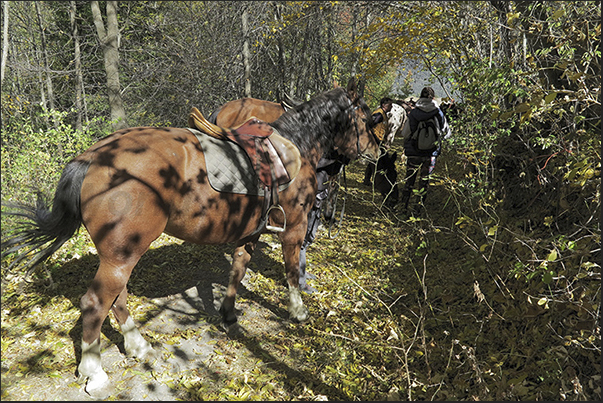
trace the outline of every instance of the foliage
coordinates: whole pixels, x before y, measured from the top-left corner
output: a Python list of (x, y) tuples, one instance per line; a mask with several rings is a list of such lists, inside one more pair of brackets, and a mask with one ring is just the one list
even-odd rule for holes
[(11, 121), (6, 125), (12, 129), (2, 135), (1, 165), (2, 173), (2, 200), (21, 200), (28, 199), (32, 191), (38, 189), (49, 195), (53, 193), (55, 185), (59, 177), (65, 163), (81, 153), (102, 137), (105, 125), (101, 118), (92, 121), (85, 127), (83, 132), (79, 132), (65, 122), (67, 114), (56, 111), (48, 113), (40, 113), (38, 120), (44, 120), (49, 123), (48, 127), (36, 129), (29, 118), (28, 114), (21, 111), (16, 111), (17, 107), (8, 99), (2, 106), (11, 112), (4, 114)]
[[(321, 293), (303, 296), (312, 316), (308, 323), (298, 324), (285, 321), (287, 299), (280, 248), (276, 236), (264, 235), (248, 272), (246, 290), (237, 299), (240, 323), (248, 331), (230, 339), (218, 330), (218, 318), (203, 312), (197, 317), (215, 341), (215, 354), (193, 369), (151, 374), (156, 379), (193, 400), (424, 400), (432, 399), (487, 400), (564, 400), (596, 399), (600, 396), (599, 347), (598, 322), (592, 319), (589, 304), (597, 300), (597, 282), (585, 276), (574, 285), (581, 287), (582, 308), (578, 310), (547, 291), (547, 284), (505, 274), (508, 257), (499, 246), (483, 251), (471, 243), (482, 229), (467, 220), (460, 233), (457, 210), (440, 202), (454, 196), (452, 188), (443, 181), (434, 183), (424, 217), (399, 221), (398, 214), (380, 210), (379, 199), (373, 199), (370, 189), (361, 185), (365, 168), (358, 162), (347, 169), (346, 214), (339, 237), (330, 240), (324, 227), (308, 253), (310, 271), (319, 277), (312, 283)], [(94, 249), (83, 231), (39, 270), (28, 285), (14, 279), (3, 289), (3, 357), (13, 357), (18, 351), (21, 359), (7, 369), (6, 376), (31, 374), (35, 371), (69, 380), (78, 365), (69, 349), (60, 348), (79, 339), (71, 329), (77, 323), (79, 299), (96, 267)], [(220, 256), (231, 252), (230, 247), (196, 246), (162, 235), (138, 265), (129, 284), (130, 307), (137, 322), (144, 324), (170, 310), (156, 301), (159, 296), (171, 299), (188, 287), (213, 288), (205, 281), (216, 268)], [(155, 345), (165, 343), (177, 346), (187, 339), (200, 339), (203, 329), (170, 332), (167, 327), (163, 332), (146, 331), (145, 336)], [(114, 372), (111, 377), (152, 377), (145, 371), (138, 371), (133, 361), (124, 361), (122, 370)], [(441, 162), (440, 171), (462, 162), (449, 155)], [(559, 238), (558, 250), (576, 247)], [(120, 339), (103, 338), (108, 348)], [(225, 286), (228, 276), (224, 271), (222, 281)], [(112, 335), (110, 326), (102, 334)], [(545, 256), (551, 262), (560, 257)]]
[[(380, 209), (378, 197), (361, 186), (362, 163), (350, 167), (345, 227), (336, 242), (321, 236), (308, 255), (322, 293), (304, 298), (314, 316), (310, 324), (288, 324), (282, 332), (218, 343), (226, 361), (251, 364), (235, 353), (249, 350), (259, 357), (245, 374), (222, 368), (225, 374), (208, 383), (203, 372), (181, 374), (172, 382), (194, 399), (262, 399), (397, 400), (406, 399), (569, 400), (600, 399), (600, 160), (600, 2), (489, 2), (256, 2), (250, 12), (254, 97), (276, 100), (286, 92), (304, 99), (353, 74), (366, 80), (365, 98), (374, 107), (382, 96), (390, 94), (401, 62), (422, 63), (436, 80), (449, 80), (462, 95), (457, 113), (449, 116), (454, 134), (439, 160), (422, 216), (409, 216)], [(132, 123), (182, 126), (192, 105), (209, 114), (215, 106), (242, 95), (241, 13), (251, 2), (120, 2), (121, 51), (124, 97)], [(50, 194), (66, 161), (109, 132), (101, 52), (88, 23), (88, 2), (77, 2), (83, 47), (87, 108), (93, 118), (82, 133), (73, 129), (71, 53), (60, 53), (70, 44), (65, 3), (40, 2), (55, 61), (47, 73), (59, 90), (55, 110), (41, 107), (40, 55), (32, 51), (41, 45), (29, 2), (11, 2), (11, 53), (2, 91), (2, 199), (28, 198), (32, 186)], [(77, 317), (77, 298), (51, 294), (42, 287), (25, 287), (16, 278), (2, 286), (3, 353), (22, 345), (34, 352), (21, 362), (20, 374), (55, 369), (64, 374), (74, 370), (73, 358), (58, 354), (52, 359), (32, 342), (39, 337), (43, 317)], [(63, 270), (68, 262), (92, 276), (91, 243), (81, 233), (38, 270), (34, 284), (70, 284), (74, 281)], [(280, 308), (284, 295), (280, 263), (257, 268), (249, 286), (257, 297), (243, 304), (265, 301)], [(180, 247), (173, 265), (210, 259), (212, 251)], [(134, 303), (148, 303), (149, 283), (133, 278)], [(165, 253), (151, 262), (162, 268), (167, 258)], [(273, 249), (271, 261), (280, 262), (279, 249)], [(404, 176), (403, 159), (398, 164), (401, 186)], [(393, 148), (403, 153), (399, 138)], [(37, 336), (20, 340), (22, 333)]]

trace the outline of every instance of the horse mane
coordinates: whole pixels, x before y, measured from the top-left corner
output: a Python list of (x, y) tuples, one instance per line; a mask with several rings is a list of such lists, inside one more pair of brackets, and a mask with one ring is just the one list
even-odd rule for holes
[[(286, 112), (271, 124), (282, 136), (292, 141), (299, 149), (303, 156), (320, 146), (324, 152), (332, 148), (334, 141), (333, 133), (343, 133), (350, 129), (353, 123), (348, 113), (341, 113), (351, 109), (351, 102), (344, 87), (338, 87), (334, 89), (320, 94), (308, 101), (300, 104)], [(371, 116), (367, 105), (362, 102), (362, 107), (367, 109), (367, 116)]]
[(210, 123), (215, 124), (217, 123), (217, 117), (222, 108), (223, 107), (219, 107), (211, 113), (211, 114), (207, 119)]

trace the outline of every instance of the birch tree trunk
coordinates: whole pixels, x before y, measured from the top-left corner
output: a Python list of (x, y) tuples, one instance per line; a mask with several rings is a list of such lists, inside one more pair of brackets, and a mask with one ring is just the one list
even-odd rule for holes
[(243, 46), (243, 50), (244, 78), (243, 76), (244, 84), (244, 97), (251, 97), (251, 64), (250, 60), (251, 58), (249, 48), (249, 34), (248, 17), (248, 13), (247, 8), (244, 8), (242, 16), (242, 28), (244, 39)]
[(46, 87), (46, 93), (48, 97), (48, 106), (50, 110), (54, 110), (55, 108), (53, 89), (52, 81), (50, 75), (50, 68), (47, 47), (46, 40), (46, 36), (42, 22), (42, 19), (39, 2), (34, 2), (35, 4), (38, 25), (40, 33), (42, 50), (41, 48), (44, 76), (42, 79), (44, 80)]
[(128, 127), (125, 110), (123, 104), (121, 95), (118, 64), (119, 62), (119, 34), (117, 16), (117, 1), (107, 1), (106, 7), (107, 21), (106, 30), (101, 14), (98, 1), (91, 1), (91, 7), (95, 25), (100, 42), (103, 48), (105, 69), (107, 78), (107, 88), (113, 129), (117, 130)]
[[(278, 88), (278, 99), (283, 101), (286, 91), (285, 87), (286, 71), (286, 60), (285, 51), (282, 38), (282, 34), (279, 34), (277, 43), (278, 49), (278, 60), (280, 72), (278, 79), (279, 79)], [(276, 21), (281, 24), (283, 23), (282, 13), (282, 9), (283, 5), (279, 4), (275, 4), (275, 17)]]
[(70, 1), (70, 16), (72, 36), (74, 43), (74, 53), (75, 75), (75, 93), (76, 121), (76, 130), (83, 130), (82, 122), (84, 116), (88, 123), (86, 108), (85, 97), (83, 82), (83, 77), (81, 65), (81, 56), (77, 22), (76, 21), (76, 1)]
[(1, 63), (0, 72), (0, 82), (4, 82), (4, 76), (7, 58), (8, 56), (8, 23), (9, 5), (9, 1), (3, 1), (3, 11), (4, 15), (3, 22), (3, 46)]

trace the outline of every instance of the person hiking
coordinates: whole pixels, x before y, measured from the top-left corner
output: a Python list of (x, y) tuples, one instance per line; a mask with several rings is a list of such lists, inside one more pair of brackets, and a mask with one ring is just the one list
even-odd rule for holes
[(432, 87), (424, 87), (414, 109), (410, 111), (407, 121), (401, 133), (404, 139), (404, 148), (407, 159), (406, 176), (400, 200), (404, 212), (408, 211), (408, 205), (418, 176), (419, 184), (417, 191), (420, 198), (419, 205), (424, 205), (429, 182), (429, 177), (435, 167), (435, 162), (441, 151), (443, 139), (448, 139), (451, 135), (451, 130), (448, 124), (446, 117), (435, 99), (435, 93)]
[[(299, 282), (300, 290), (309, 294), (316, 292), (317, 290), (308, 284), (307, 280), (316, 279), (315, 275), (307, 271), (306, 252), (308, 248), (314, 241), (321, 221), (320, 219), (323, 214), (323, 203), (329, 195), (329, 185), (330, 179), (340, 173), (344, 165), (350, 162), (346, 157), (339, 154), (334, 151), (320, 158), (316, 169), (317, 187), (317, 192), (313, 206), (308, 215), (308, 223), (305, 238), (300, 250), (299, 261)], [(324, 217), (328, 220), (332, 217)]]
[[(372, 113), (372, 128), (378, 143), (380, 146), (381, 153), (385, 153), (386, 151), (381, 145), (384, 139), (387, 127), (387, 113), (392, 109), (393, 100), (388, 97), (383, 97), (380, 101), (380, 107)], [(375, 164), (369, 162), (367, 165), (363, 182), (365, 185), (370, 186), (373, 180), (371, 180), (375, 170)]]

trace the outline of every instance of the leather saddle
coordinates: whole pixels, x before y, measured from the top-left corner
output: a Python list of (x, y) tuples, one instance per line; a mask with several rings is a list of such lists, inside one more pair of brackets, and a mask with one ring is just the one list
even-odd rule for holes
[(285, 230), (285, 224), (281, 227), (266, 225), (267, 219), (273, 209), (280, 210), (283, 216), (283, 222), (286, 223), (285, 212), (278, 202), (278, 193), (279, 187), (292, 181), (300, 171), (301, 165), (301, 156), (298, 148), (289, 140), (281, 136), (268, 124), (254, 117), (251, 118), (238, 127), (229, 129), (218, 126), (208, 121), (197, 108), (193, 107), (189, 115), (188, 122), (189, 127), (200, 131), (214, 138), (235, 143), (243, 149), (249, 158), (257, 176), (265, 189), (264, 213), (258, 231), (265, 227), (274, 231), (281, 232)]
[(261, 182), (270, 189), (289, 182), (294, 179), (299, 172), (301, 165), (301, 158), (299, 150), (291, 141), (282, 137), (268, 124), (253, 117), (236, 128), (228, 129), (210, 123), (197, 108), (193, 107), (188, 119), (189, 126), (215, 138), (234, 142), (244, 149), (250, 159)]

